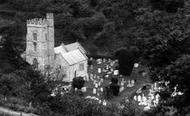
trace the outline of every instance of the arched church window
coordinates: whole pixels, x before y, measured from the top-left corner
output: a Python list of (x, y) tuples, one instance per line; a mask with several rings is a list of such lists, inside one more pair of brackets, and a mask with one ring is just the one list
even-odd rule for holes
[(33, 39), (36, 40), (37, 40), (37, 33), (35, 31), (33, 34)]
[(33, 42), (34, 47), (34, 51), (37, 51), (37, 43), (35, 42)]
[(34, 69), (38, 69), (38, 64), (39, 64), (36, 58), (33, 59), (33, 64), (32, 65)]

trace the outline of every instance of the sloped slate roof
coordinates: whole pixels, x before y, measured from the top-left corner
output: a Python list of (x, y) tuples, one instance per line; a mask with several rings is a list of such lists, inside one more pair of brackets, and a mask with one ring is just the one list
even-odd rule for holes
[(79, 42), (74, 42), (76, 43), (70, 43), (72, 44), (65, 45), (65, 47), (68, 51), (72, 51), (78, 49), (80, 49), (82, 52), (83, 53), (85, 54), (86, 52), (82, 46), (81, 46)]
[(67, 52), (65, 48), (61, 45), (59, 46), (54, 48), (54, 50), (55, 54), (64, 53), (66, 53)]
[(66, 60), (69, 65), (72, 65), (78, 63), (82, 61), (87, 60), (87, 57), (78, 49), (68, 52), (63, 51), (63, 47), (62, 46), (58, 46), (60, 47), (57, 47), (54, 49), (56, 54), (61, 54), (64, 59)]
[(65, 53), (61, 53), (62, 57), (70, 64), (68, 65), (72, 65), (78, 63), (82, 61), (87, 60), (85, 55), (78, 49)]

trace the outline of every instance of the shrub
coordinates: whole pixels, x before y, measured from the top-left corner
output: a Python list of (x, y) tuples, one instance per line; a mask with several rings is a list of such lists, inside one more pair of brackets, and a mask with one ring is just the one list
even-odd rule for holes
[(119, 94), (119, 87), (120, 89), (119, 85), (115, 84), (111, 83), (113, 84), (110, 84), (110, 88), (114, 96), (118, 96)]
[(72, 86), (74, 90), (75, 88), (80, 89), (83, 87), (84, 87), (84, 85), (85, 81), (84, 81), (83, 77), (75, 77), (77, 78), (73, 78)]
[(111, 80), (112, 84), (116, 84), (117, 86), (118, 82), (118, 79), (116, 78), (112, 78)]

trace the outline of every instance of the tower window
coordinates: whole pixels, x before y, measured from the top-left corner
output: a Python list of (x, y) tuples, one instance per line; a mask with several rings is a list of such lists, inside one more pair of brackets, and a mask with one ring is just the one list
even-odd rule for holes
[(34, 47), (34, 51), (37, 51), (37, 43), (35, 42), (33, 42)]
[(38, 64), (39, 64), (36, 58), (33, 59), (33, 64), (32, 64), (35, 70), (36, 69), (38, 68)]
[(47, 35), (47, 33), (45, 33), (45, 39), (48, 40)]
[(33, 33), (33, 39), (36, 40), (37, 40), (37, 33)]

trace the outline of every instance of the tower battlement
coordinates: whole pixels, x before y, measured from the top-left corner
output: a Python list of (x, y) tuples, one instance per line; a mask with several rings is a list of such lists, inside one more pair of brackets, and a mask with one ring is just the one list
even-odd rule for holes
[(47, 26), (48, 24), (48, 23), (47, 19), (39, 18), (35, 18), (33, 19), (27, 20), (27, 26)]
[(43, 26), (41, 27), (46, 26), (53, 26), (54, 24), (53, 25), (54, 16), (53, 18), (53, 13), (47, 13), (46, 16), (46, 18), (36, 18), (27, 20), (27, 26)]

